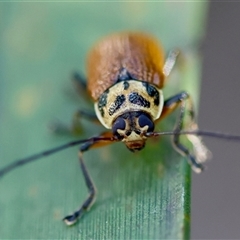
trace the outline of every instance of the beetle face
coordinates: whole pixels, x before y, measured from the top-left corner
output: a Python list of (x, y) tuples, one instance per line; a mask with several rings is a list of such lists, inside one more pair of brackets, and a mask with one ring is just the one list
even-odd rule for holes
[(112, 131), (114, 135), (115, 136), (120, 140), (122, 140), (126, 145), (128, 149), (132, 151), (136, 151), (140, 150), (145, 146), (145, 142), (147, 137), (144, 135), (148, 132), (152, 132), (154, 129), (154, 124), (150, 116), (147, 114), (143, 112), (127, 112), (118, 117), (114, 122), (112, 127)]

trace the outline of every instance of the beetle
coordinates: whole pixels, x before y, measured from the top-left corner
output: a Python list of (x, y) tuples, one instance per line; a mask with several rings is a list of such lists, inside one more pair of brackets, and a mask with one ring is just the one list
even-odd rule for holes
[[(80, 90), (86, 93), (93, 100), (94, 104), (95, 113), (80, 110), (75, 113), (73, 124), (71, 128), (74, 133), (78, 127), (79, 120), (83, 117), (102, 124), (108, 130), (102, 133), (98, 136), (87, 139), (74, 141), (23, 159), (18, 160), (0, 170), (0, 177), (20, 166), (56, 152), (78, 144), (82, 144), (79, 151), (79, 159), (81, 168), (89, 193), (87, 198), (78, 210), (63, 219), (67, 225), (72, 225), (83, 215), (85, 211), (90, 209), (95, 200), (96, 193), (96, 189), (83, 160), (82, 153), (94, 148), (122, 141), (130, 151), (134, 152), (143, 149), (148, 138), (155, 137), (162, 135), (173, 135), (173, 147), (180, 153), (186, 157), (191, 167), (195, 172), (200, 173), (203, 169), (202, 163), (210, 157), (210, 152), (204, 144), (200, 136), (202, 135), (233, 140), (240, 140), (240, 136), (236, 136), (220, 133), (200, 131), (196, 122), (192, 99), (188, 93), (183, 91), (165, 100), (164, 99), (162, 90), (166, 83), (166, 80), (173, 68), (179, 53), (176, 49), (171, 51), (165, 59), (163, 50), (160, 43), (154, 37), (144, 33), (134, 32), (123, 32), (110, 35), (104, 38), (93, 47), (88, 56), (87, 67), (87, 82), (78, 74), (73, 75), (75, 82)], [(165, 117), (171, 113), (179, 107), (180, 112), (173, 131), (167, 132), (154, 132), (155, 125)], [(193, 150), (194, 154), (185, 146), (181, 143), (180, 138), (181, 134), (185, 134), (193, 146)], [(188, 114), (187, 121), (184, 116)], [(58, 131), (62, 126), (57, 126)]]

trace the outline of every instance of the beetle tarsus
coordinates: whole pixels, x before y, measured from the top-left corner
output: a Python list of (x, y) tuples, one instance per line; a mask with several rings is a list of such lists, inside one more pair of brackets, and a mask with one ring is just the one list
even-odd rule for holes
[(79, 211), (76, 211), (73, 215), (65, 216), (67, 217), (63, 218), (63, 220), (66, 224), (66, 225), (70, 226), (75, 224), (79, 218), (80, 216)]

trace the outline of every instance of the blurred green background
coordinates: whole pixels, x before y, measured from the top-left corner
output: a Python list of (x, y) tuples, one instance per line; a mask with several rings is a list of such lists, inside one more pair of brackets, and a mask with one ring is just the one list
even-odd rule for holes
[[(160, 39), (166, 51), (174, 47), (183, 49), (184, 63), (174, 71), (165, 90), (165, 96), (171, 96), (184, 89), (193, 93), (197, 104), (200, 66), (196, 49), (204, 31), (207, 3), (171, 2), (152, 3), (142, 2), (126, 2), (36, 3), (0, 3), (0, 50), (0, 107), (1, 111), (0, 118), (0, 168), (15, 160), (67, 142), (75, 138), (68, 136), (57, 136), (49, 133), (47, 125), (56, 119), (70, 125), (72, 115), (76, 109), (89, 107), (75, 93), (70, 81), (71, 73), (76, 70), (85, 73), (85, 58), (91, 46), (100, 38), (107, 34), (122, 30), (135, 30), (148, 32)], [(79, 206), (88, 194), (78, 165), (77, 154), (78, 147), (72, 148), (19, 169), (0, 180), (0, 213), (2, 221), (0, 227), (0, 238), (17, 239), (60, 239), (75, 238), (84, 239), (135, 239), (184, 238), (189, 236), (190, 192), (190, 170), (185, 160), (172, 150), (169, 138), (162, 138), (161, 141), (149, 141), (146, 148), (141, 153), (132, 154), (120, 143), (113, 146), (97, 149), (85, 154), (85, 161), (98, 189), (98, 198), (92, 209), (75, 226), (68, 228), (60, 220)], [(83, 120), (85, 132), (82, 138), (98, 134), (104, 129)], [(170, 130), (174, 124), (174, 115), (163, 122), (157, 129)]]

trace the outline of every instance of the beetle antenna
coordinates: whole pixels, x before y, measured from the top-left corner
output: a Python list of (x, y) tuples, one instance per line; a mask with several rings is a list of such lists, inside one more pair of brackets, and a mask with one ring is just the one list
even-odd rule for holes
[[(113, 141), (117, 140), (113, 137), (92, 137), (92, 138), (73, 141), (62, 145), (39, 153), (22, 159), (16, 160), (15, 162), (11, 163), (5, 167), (0, 170), (0, 177), (20, 166), (22, 166), (26, 164), (42, 158), (63, 150), (73, 146), (89, 142), (106, 141)], [(240, 135), (236, 135), (225, 133), (202, 130), (186, 131), (177, 131), (155, 132), (150, 132), (145, 134), (146, 137), (156, 137), (164, 135), (194, 135), (203, 136), (220, 139), (234, 141), (240, 141)]]
[(184, 131), (176, 131), (158, 132), (152, 132), (146, 133), (146, 137), (155, 137), (165, 135), (194, 135), (203, 136), (220, 139), (234, 141), (240, 141), (240, 135), (236, 135), (225, 133), (211, 131), (203, 130), (197, 130), (191, 131), (185, 130), (187, 131), (182, 130)]
[(22, 166), (26, 164), (34, 161), (47, 156), (51, 155), (55, 153), (63, 150), (73, 146), (85, 143), (95, 142), (100, 141), (113, 141), (116, 139), (113, 137), (91, 137), (93, 138), (79, 140), (73, 141), (54, 148), (44, 151), (34, 155), (30, 156), (29, 157), (17, 160), (10, 164), (0, 170), (0, 177), (20, 166)]

